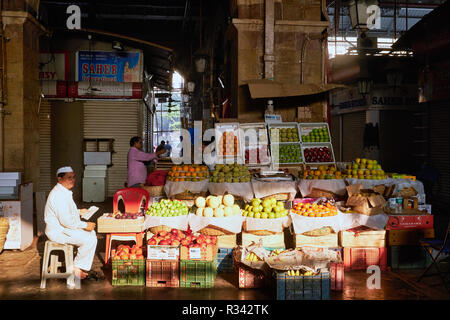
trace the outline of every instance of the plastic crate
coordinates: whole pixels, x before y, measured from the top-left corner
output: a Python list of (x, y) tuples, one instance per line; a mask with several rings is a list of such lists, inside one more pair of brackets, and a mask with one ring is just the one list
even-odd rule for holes
[(180, 278), (179, 275), (179, 260), (163, 260), (156, 259), (152, 260), (146, 260), (146, 287), (179, 287)]
[(343, 255), (344, 263), (344, 270), (366, 270), (368, 266), (374, 265), (378, 265), (382, 271), (385, 271), (387, 267), (387, 248), (351, 248), (345, 247)]
[(218, 248), (217, 245), (208, 245), (207, 247), (203, 248), (189, 248), (185, 246), (180, 246), (180, 260), (189, 260), (208, 261), (212, 261), (216, 259), (217, 255)]
[(112, 286), (145, 286), (145, 264), (146, 264), (144, 259), (140, 259), (136, 260), (112, 260)]
[(195, 288), (210, 288), (214, 286), (214, 282), (217, 274), (217, 260), (209, 261), (185, 260), (180, 260), (180, 287)]
[(238, 264), (240, 265), (236, 268), (238, 281), (238, 288), (264, 288), (269, 286), (270, 284), (268, 277), (265, 275), (263, 271), (259, 270), (252, 269), (242, 264)]
[(218, 249), (217, 258), (217, 272), (220, 273), (232, 273), (234, 272), (233, 263), (233, 249), (231, 248), (220, 248)]
[(331, 290), (334, 291), (341, 291), (343, 290), (344, 280), (344, 264), (345, 263), (342, 262), (338, 263), (330, 263), (330, 268), (331, 286)]
[(276, 282), (276, 300), (330, 300), (331, 280), (329, 272), (325, 272), (312, 276), (288, 276), (286, 272), (274, 272), (274, 278)]
[(430, 255), (420, 246), (389, 246), (390, 252), (390, 265), (392, 269), (423, 269), (427, 267), (432, 261)]

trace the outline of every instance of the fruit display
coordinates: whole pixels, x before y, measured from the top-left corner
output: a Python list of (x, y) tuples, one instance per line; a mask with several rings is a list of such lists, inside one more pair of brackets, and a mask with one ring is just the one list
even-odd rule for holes
[(237, 156), (240, 152), (239, 138), (238, 137), (233, 131), (224, 131), (218, 143), (218, 155), (225, 156)]
[(232, 194), (227, 194), (223, 196), (213, 196), (211, 195), (205, 198), (203, 197), (196, 197), (195, 204), (197, 208), (195, 213), (197, 216), (212, 217), (225, 217), (237, 215), (241, 215), (241, 209), (238, 205), (234, 203), (234, 198)]
[(287, 273), (288, 276), (312, 276), (317, 274), (312, 271), (300, 270), (288, 270)]
[(244, 209), (242, 215), (245, 217), (255, 218), (270, 219), (279, 218), (284, 217), (288, 215), (288, 210), (284, 208), (284, 203), (280, 201), (277, 201), (275, 197), (271, 197), (263, 200), (255, 198), (251, 200), (251, 204), (247, 204)]
[(305, 143), (327, 142), (330, 142), (330, 138), (327, 126), (325, 125), (323, 126), (318, 128), (314, 128), (307, 134), (302, 134), (302, 142)]
[(217, 236), (204, 235), (202, 234), (197, 233), (193, 234), (186, 234), (185, 238), (181, 240), (181, 243), (180, 243), (182, 247), (193, 248), (203, 248), (203, 249), (207, 247), (215, 246), (217, 242)]
[(263, 261), (260, 257), (255, 254), (256, 253), (251, 252), (245, 257), (245, 260), (250, 262)]
[(112, 260), (128, 260), (145, 259), (142, 248), (137, 246), (138, 245), (133, 245), (133, 247), (131, 247), (127, 245), (119, 245), (116, 250), (112, 250), (111, 252), (111, 256)]
[(303, 203), (299, 202), (294, 205), (291, 211), (296, 214), (307, 217), (328, 217), (337, 215), (337, 210), (336, 206), (327, 200), (323, 200), (318, 203)]
[(270, 159), (268, 155), (268, 149), (267, 145), (263, 145), (259, 147), (249, 147), (245, 149), (245, 164), (254, 164), (267, 163), (271, 160)]
[(372, 160), (364, 158), (358, 158), (351, 164), (349, 164), (344, 172), (343, 178), (369, 179), (375, 180), (379, 180), (386, 179), (386, 174), (380, 165), (376, 160)]
[(229, 183), (246, 182), (250, 182), (251, 178), (250, 173), (247, 167), (243, 165), (233, 164), (216, 164), (214, 169), (211, 173), (210, 182), (222, 183), (226, 182)]
[(188, 165), (172, 166), (171, 170), (167, 173), (167, 180), (176, 182), (183, 181), (201, 181), (209, 178), (209, 171), (207, 166), (194, 164), (195, 165)]
[[(289, 145), (279, 145), (278, 162), (278, 163), (282, 164), (291, 163), (300, 163), (303, 161), (302, 158), (301, 149), (299, 144), (291, 144)], [(273, 150), (274, 146), (272, 144), (272, 155), (274, 155), (274, 151)], [(276, 161), (276, 159), (273, 160)]]
[(106, 214), (106, 217), (118, 219), (139, 219), (137, 218), (142, 217), (145, 215), (141, 212), (135, 213), (130, 213), (128, 212), (122, 213), (119, 211), (115, 213), (110, 213)]
[(161, 231), (156, 234), (154, 234), (151, 238), (147, 240), (147, 244), (150, 245), (159, 245), (178, 246), (180, 245), (182, 240), (186, 238), (186, 234), (181, 230), (175, 229), (171, 229), (171, 231)]
[(303, 171), (302, 178), (305, 179), (342, 179), (343, 177), (342, 172), (337, 170), (336, 169), (335, 165), (331, 164), (332, 165), (319, 165), (316, 170), (312, 169), (309, 168), (311, 167), (307, 167), (305, 171)]
[(293, 127), (270, 127), (269, 131), (270, 133), (270, 138), (273, 144), (274, 143), (279, 143), (296, 142), (300, 142), (298, 130), (298, 128), (296, 124), (295, 124), (291, 126)]
[(323, 146), (321, 147), (307, 147), (303, 149), (304, 159), (305, 159), (305, 163), (325, 163), (334, 162), (333, 154), (331, 148), (332, 147)]
[(270, 257), (277, 256), (281, 254), (286, 250), (282, 249), (277, 249), (279, 248), (272, 250), (269, 256)]
[(183, 201), (177, 200), (162, 199), (158, 202), (154, 203), (147, 208), (146, 214), (151, 216), (170, 217), (174, 217), (183, 215), (187, 215), (189, 212), (189, 207)]

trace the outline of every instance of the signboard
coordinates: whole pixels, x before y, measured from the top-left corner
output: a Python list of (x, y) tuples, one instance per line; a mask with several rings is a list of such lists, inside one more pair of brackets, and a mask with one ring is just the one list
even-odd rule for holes
[(330, 104), (333, 108), (342, 109), (360, 107), (367, 105), (366, 101), (363, 97), (359, 92), (357, 86), (352, 87), (333, 90), (330, 94)]
[(73, 98), (112, 98), (135, 99), (142, 99), (142, 83), (128, 83), (106, 82), (91, 82), (85, 81), (83, 82), (75, 82), (69, 83), (68, 88), (68, 97)]
[(52, 81), (67, 81), (69, 76), (69, 59), (67, 51), (56, 51), (52, 52), (46, 51), (42, 51), (39, 55), (39, 80)]
[(41, 91), (44, 95), (45, 98), (63, 98), (67, 97), (67, 82), (63, 81), (41, 81)]
[(142, 82), (143, 64), (143, 58), (141, 52), (114, 52), (92, 51), (78, 51), (76, 58), (76, 81), (115, 82)]

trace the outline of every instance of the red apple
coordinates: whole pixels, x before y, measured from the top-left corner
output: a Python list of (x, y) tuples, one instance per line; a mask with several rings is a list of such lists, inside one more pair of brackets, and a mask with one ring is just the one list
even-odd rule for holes
[(143, 255), (140, 255), (136, 256), (136, 259), (144, 259), (144, 256)]
[(187, 237), (186, 236), (184, 233), (180, 232), (178, 235), (179, 239), (183, 239)]
[(143, 252), (142, 248), (138, 248), (136, 251), (136, 255), (142, 255), (143, 253)]
[(135, 260), (136, 258), (136, 254), (131, 254), (129, 257), (130, 260)]
[(121, 259), (124, 260), (128, 260), (129, 258), (128, 254), (125, 254), (121, 256)]
[(158, 235), (161, 237), (165, 237), (168, 233), (167, 231), (160, 231)]
[(159, 243), (159, 245), (169, 245), (170, 243), (170, 241), (166, 240), (161, 240)]
[(156, 245), (157, 244), (157, 240), (153, 238), (152, 237), (149, 241), (148, 239), (148, 245)]
[(172, 240), (170, 244), (172, 246), (179, 246), (180, 244), (179, 240)]
[(179, 230), (177, 229), (172, 229), (171, 232), (172, 234), (177, 235), (179, 234)]
[(181, 245), (185, 246), (189, 246), (190, 242), (190, 241), (185, 238), (186, 239), (182, 239), (181, 241)]

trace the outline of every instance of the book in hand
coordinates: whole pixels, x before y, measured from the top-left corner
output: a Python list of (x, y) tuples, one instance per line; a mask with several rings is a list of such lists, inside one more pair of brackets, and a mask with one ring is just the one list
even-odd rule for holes
[(95, 206), (91, 206), (88, 210), (88, 212), (83, 215), (82, 218), (87, 221), (88, 220), (92, 217), (93, 214), (97, 212), (99, 208)]

